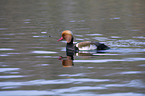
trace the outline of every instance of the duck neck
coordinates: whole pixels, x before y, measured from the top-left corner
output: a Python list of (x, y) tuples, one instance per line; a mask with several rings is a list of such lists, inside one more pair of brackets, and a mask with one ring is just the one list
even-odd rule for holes
[(71, 40), (69, 43), (66, 44), (69, 45), (73, 44), (73, 36)]
[(66, 46), (66, 51), (69, 52), (74, 52), (74, 46), (73, 42), (73, 38), (72, 36), (71, 42), (67, 43)]

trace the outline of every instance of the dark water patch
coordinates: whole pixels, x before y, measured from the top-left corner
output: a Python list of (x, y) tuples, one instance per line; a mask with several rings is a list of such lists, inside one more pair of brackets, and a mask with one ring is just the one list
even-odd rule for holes
[(0, 39), (5, 40), (12, 39), (10, 38), (0, 38)]

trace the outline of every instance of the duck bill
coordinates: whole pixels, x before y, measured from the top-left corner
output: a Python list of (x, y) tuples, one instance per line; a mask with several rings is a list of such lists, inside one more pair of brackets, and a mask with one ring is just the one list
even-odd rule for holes
[(59, 41), (63, 40), (63, 37), (62, 37), (58, 40), (56, 41)]

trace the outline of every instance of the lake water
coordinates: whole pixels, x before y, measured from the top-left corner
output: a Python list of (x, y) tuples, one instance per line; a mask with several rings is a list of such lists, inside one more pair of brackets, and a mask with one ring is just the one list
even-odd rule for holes
[[(0, 96), (145, 96), (145, 11), (144, 0), (26, 0), (1, 0), (0, 3)], [(75, 38), (75, 42), (86, 41), (98, 41), (104, 43), (112, 48), (104, 52), (95, 52), (81, 51), (73, 56), (74, 60), (68, 60), (72, 65), (68, 67), (63, 65), (66, 58), (65, 42), (56, 42), (61, 36), (61, 32), (67, 29), (72, 30)]]

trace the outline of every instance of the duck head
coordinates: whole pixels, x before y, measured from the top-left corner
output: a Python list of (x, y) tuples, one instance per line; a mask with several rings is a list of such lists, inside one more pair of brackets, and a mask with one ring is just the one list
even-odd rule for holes
[(69, 43), (73, 43), (73, 34), (70, 30), (66, 30), (62, 32), (62, 37), (58, 40), (56, 41), (66, 40), (68, 44)]

